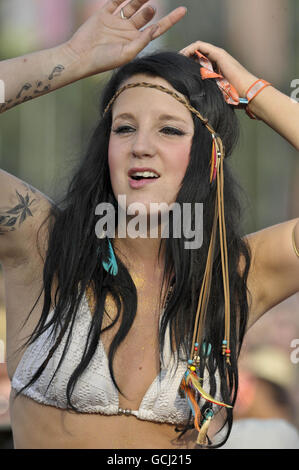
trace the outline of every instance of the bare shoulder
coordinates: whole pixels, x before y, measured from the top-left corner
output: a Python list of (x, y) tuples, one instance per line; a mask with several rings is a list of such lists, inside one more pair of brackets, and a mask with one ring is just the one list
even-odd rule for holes
[(0, 262), (7, 270), (28, 262), (37, 255), (39, 249), (42, 255), (46, 248), (48, 229), (52, 219), (52, 210), (55, 206), (54, 202), (48, 197), (29, 184), (2, 170), (0, 170), (0, 179), (1, 186), (0, 195)]
[[(299, 259), (296, 255), (293, 246), (292, 239), (293, 231), (295, 227), (299, 229), (298, 223), (299, 219), (293, 219), (261, 230), (247, 235), (244, 239), (248, 244), (251, 254), (251, 264), (248, 276), (247, 286), (250, 296), (249, 327), (253, 325), (261, 316), (275, 306), (294, 294), (299, 291)], [(244, 259), (240, 263), (241, 270), (244, 265)]]

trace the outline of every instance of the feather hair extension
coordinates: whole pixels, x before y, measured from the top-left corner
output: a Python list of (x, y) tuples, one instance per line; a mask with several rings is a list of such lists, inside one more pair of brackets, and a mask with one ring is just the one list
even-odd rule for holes
[(108, 262), (107, 262), (103, 260), (102, 263), (104, 269), (109, 273), (114, 276), (116, 276), (118, 272), (118, 268), (117, 263), (113, 249), (110, 241), (109, 238), (107, 238), (108, 242), (109, 253), (108, 258)]

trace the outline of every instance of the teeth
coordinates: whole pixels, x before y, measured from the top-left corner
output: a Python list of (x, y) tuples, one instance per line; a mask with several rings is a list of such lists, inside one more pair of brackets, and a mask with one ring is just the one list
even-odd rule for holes
[(149, 171), (146, 171), (142, 172), (136, 172), (131, 175), (132, 176), (147, 177), (153, 177), (158, 178), (158, 175), (156, 173)]

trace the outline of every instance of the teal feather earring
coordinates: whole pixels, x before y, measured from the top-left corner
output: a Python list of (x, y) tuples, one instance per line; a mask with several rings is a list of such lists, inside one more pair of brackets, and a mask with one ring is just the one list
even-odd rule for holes
[(107, 236), (108, 244), (108, 248), (109, 252), (108, 257), (108, 262), (107, 262), (103, 260), (102, 263), (103, 268), (109, 273), (114, 276), (116, 276), (118, 272), (118, 267), (116, 259), (112, 245), (108, 237)]

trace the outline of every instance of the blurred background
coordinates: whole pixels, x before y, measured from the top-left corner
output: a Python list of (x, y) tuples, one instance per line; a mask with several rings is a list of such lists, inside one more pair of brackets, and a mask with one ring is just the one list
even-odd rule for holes
[[(178, 50), (199, 39), (224, 48), (254, 74), (267, 80), (289, 97), (294, 90), (290, 83), (299, 77), (299, 0), (152, 0), (148, 3), (157, 7), (156, 20), (173, 8), (183, 5), (189, 9), (185, 18), (163, 37), (150, 44), (144, 52), (162, 49)], [(109, 72), (85, 79), (37, 99), (18, 106), (0, 116), (0, 164), (2, 168), (34, 186), (55, 200), (63, 194), (73, 165), (84, 152), (93, 129), (99, 117), (98, 106), (102, 87), (109, 78)], [(299, 428), (299, 293), (268, 312), (247, 334), (240, 362), (240, 392), (235, 414), (236, 421), (249, 420), (256, 426), (263, 420), (275, 419), (289, 423), (295, 430)], [(299, 216), (299, 155), (287, 142), (262, 122), (250, 120), (245, 113), (238, 111), (241, 124), (241, 138), (232, 158), (232, 164), (244, 190), (243, 232), (249, 233)], [(0, 0), (0, 59), (4, 60), (58, 45), (69, 39), (78, 28), (106, 0)], [(3, 278), (0, 266), (0, 448), (13, 447), (8, 408), (10, 387), (5, 364), (5, 308)], [(288, 440), (288, 434), (277, 426), (277, 433), (281, 443)], [(267, 443), (261, 435), (261, 443), (267, 448)], [(244, 441), (238, 446), (246, 448)]]

